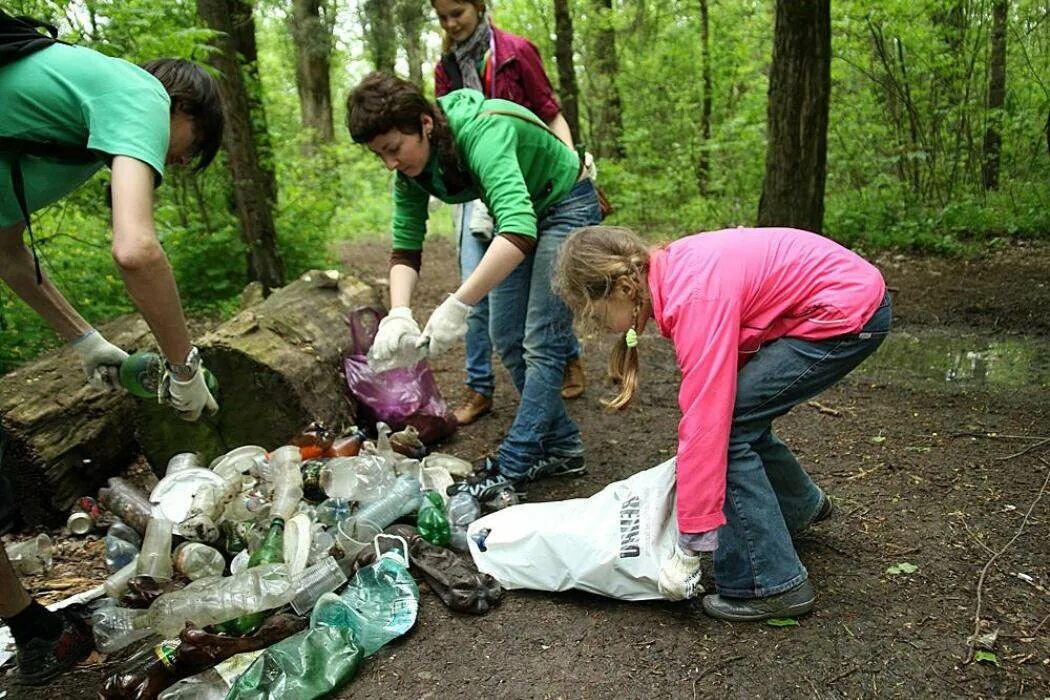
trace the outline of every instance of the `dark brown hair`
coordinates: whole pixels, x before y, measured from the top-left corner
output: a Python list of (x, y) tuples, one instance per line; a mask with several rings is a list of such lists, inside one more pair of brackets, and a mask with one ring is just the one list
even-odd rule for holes
[(222, 103), (217, 80), (197, 64), (181, 59), (165, 58), (150, 61), (140, 66), (160, 81), (171, 98), (171, 111), (179, 110), (193, 119), (197, 140), (193, 157), (196, 161), (195, 169), (199, 171), (207, 167), (213, 160), (221, 145), (224, 127)]
[(472, 182), (470, 176), (462, 166), (454, 138), (444, 114), (439, 106), (427, 100), (418, 86), (411, 82), (385, 72), (376, 71), (366, 76), (350, 93), (347, 100), (347, 125), (354, 143), (366, 144), (381, 135), (395, 129), (405, 134), (417, 135), (422, 133), (421, 116), (430, 116), (434, 124), (430, 138), (431, 146), (438, 154), (446, 187), (450, 194), (459, 192)]

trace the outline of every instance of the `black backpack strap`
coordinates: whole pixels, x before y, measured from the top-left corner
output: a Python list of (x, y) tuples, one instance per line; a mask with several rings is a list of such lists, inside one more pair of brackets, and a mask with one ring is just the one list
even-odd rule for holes
[(11, 169), (11, 175), (14, 194), (25, 222), (25, 226), (29, 234), (30, 242), (35, 268), (36, 279), (38, 285), (42, 284), (42, 274), (39, 259), (36, 248), (35, 239), (31, 224), (31, 218), (25, 197), (24, 186), (24, 179), (21, 166), (22, 154), (16, 154), (12, 162)]
[(441, 56), (441, 64), (449, 78), (453, 90), (461, 89), (464, 85), (461, 71), (458, 62), (452, 52), (448, 52)]
[[(58, 30), (55, 25), (26, 16), (12, 16), (0, 9), (0, 64), (11, 62), (56, 43), (65, 43), (57, 40)], [(48, 35), (40, 33), (39, 29), (44, 29)]]

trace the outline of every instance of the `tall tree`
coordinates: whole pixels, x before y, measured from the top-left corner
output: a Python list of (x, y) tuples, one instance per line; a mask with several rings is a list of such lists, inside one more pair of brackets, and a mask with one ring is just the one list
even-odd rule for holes
[(998, 0), (993, 6), (993, 26), (991, 36), (991, 49), (989, 63), (988, 94), (988, 120), (983, 145), (982, 184), (985, 190), (998, 189), (1001, 145), (1002, 109), (1005, 103), (1006, 81), (1006, 27), (1008, 11), (1008, 0)]
[(580, 132), (578, 98), (579, 93), (574, 66), (574, 31), (572, 17), (567, 0), (554, 0), (556, 44), (556, 59), (559, 82), (559, 92), (563, 114), (569, 126), (574, 142), (579, 144), (581, 137)]
[(393, 3), (389, 0), (365, 0), (361, 8), (362, 23), (366, 44), (372, 57), (374, 69), (394, 73), (397, 52), (397, 42)]
[(216, 50), (209, 59), (220, 74), (220, 88), (226, 125), (224, 137), (242, 238), (247, 248), (248, 278), (261, 283), (265, 290), (282, 286), (284, 282), (283, 264), (277, 250), (273, 208), (276, 198), (276, 183), (260, 89), (252, 5), (243, 0), (197, 0), (197, 11), (203, 22), (218, 33), (213, 41)]
[(296, 79), (299, 98), (301, 125), (310, 131), (310, 138), (302, 146), (304, 155), (310, 155), (318, 143), (330, 143), (334, 137), (330, 80), (330, 59), (332, 43), (333, 7), (325, 0), (292, 0), (291, 26), (296, 55)]
[(701, 105), (700, 126), (700, 135), (701, 141), (696, 170), (697, 183), (699, 192), (703, 195), (707, 193), (710, 175), (710, 166), (709, 153), (711, 133), (712, 91), (712, 81), (709, 36), (709, 15), (708, 0), (699, 0), (700, 12), (701, 75), (703, 92)]
[(823, 220), (830, 79), (831, 41), (830, 0), (777, 0), (772, 64), (770, 73), (767, 112), (767, 150), (764, 179), (758, 214), (759, 226), (790, 226), (820, 232)]
[(423, 85), (423, 74), (422, 69), (424, 52), (423, 41), (423, 31), (426, 21), (427, 0), (398, 0), (396, 5), (397, 23), (405, 50), (409, 79), (417, 85)]
[(613, 0), (592, 0), (593, 5), (599, 16), (599, 26), (592, 51), (594, 58), (594, 79), (596, 86), (597, 100), (599, 104), (593, 126), (594, 153), (599, 157), (621, 158), (625, 156), (623, 141), (622, 103), (617, 83), (619, 64), (616, 49), (616, 33), (613, 24)]

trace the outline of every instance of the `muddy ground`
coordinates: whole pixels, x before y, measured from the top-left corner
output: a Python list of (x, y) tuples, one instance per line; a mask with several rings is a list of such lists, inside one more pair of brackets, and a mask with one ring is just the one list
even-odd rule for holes
[[(866, 365), (828, 392), (779, 421), (777, 429), (822, 486), (838, 500), (837, 516), (800, 537), (797, 547), (818, 592), (817, 608), (794, 627), (724, 623), (705, 617), (693, 603), (624, 603), (586, 594), (508, 593), (501, 607), (481, 618), (452, 614), (424, 587), (419, 623), (405, 638), (380, 651), (336, 697), (761, 697), (917, 696), (932, 697), (1050, 696), (1050, 495), (1045, 492), (1050, 462), (1050, 426), (1050, 387), (1043, 381), (1008, 384), (927, 381)], [(895, 294), (896, 330), (914, 334), (977, 335), (1045, 346), (1050, 339), (1050, 245), (1012, 245), (968, 260), (884, 254), (876, 258)], [(578, 479), (544, 481), (529, 487), (530, 501), (591, 495), (608, 483), (665, 460), (675, 449), (678, 381), (671, 347), (650, 330), (643, 339), (642, 388), (632, 408), (616, 416), (602, 412), (596, 400), (609, 390), (602, 381), (606, 347), (600, 338), (583, 339), (589, 390), (569, 407), (587, 442), (589, 473)], [(495, 412), (463, 430), (441, 449), (471, 459), (495, 448), (514, 414), (514, 390), (500, 369)], [(421, 322), (455, 282), (454, 250), (448, 238), (429, 242), (416, 304)], [(46, 688), (26, 693), (2, 680), (9, 697), (92, 698), (108, 665), (96, 657)], [(385, 277), (387, 246), (379, 240), (346, 246), (347, 267), (368, 280)], [(968, 663), (968, 641), (979, 615), (983, 631), (998, 630), (993, 648), (998, 663)], [(434, 363), (442, 388), (453, 402), (460, 392), (462, 352)], [(886, 569), (905, 562), (917, 567), (912, 574), (889, 574)]]

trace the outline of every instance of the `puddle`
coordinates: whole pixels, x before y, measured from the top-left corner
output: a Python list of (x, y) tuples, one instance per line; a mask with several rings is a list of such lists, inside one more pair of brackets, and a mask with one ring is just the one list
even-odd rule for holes
[(929, 381), (969, 386), (995, 388), (1050, 387), (1050, 342), (1025, 337), (993, 338), (970, 335), (943, 333), (923, 333), (918, 335), (902, 331), (893, 331), (877, 351), (859, 369), (866, 374), (885, 380)]

